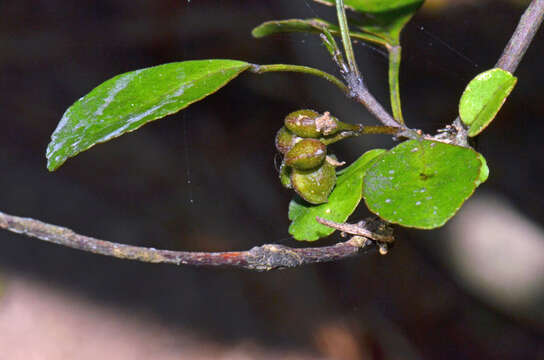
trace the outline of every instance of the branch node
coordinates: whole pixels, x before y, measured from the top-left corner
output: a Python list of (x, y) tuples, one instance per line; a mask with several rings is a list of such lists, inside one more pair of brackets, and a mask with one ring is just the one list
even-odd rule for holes
[(282, 245), (272, 244), (266, 244), (266, 245), (254, 247), (248, 251), (248, 268), (260, 271), (266, 271), (274, 269), (278, 269), (301, 266), (304, 262), (301, 256), (296, 253), (293, 249)]

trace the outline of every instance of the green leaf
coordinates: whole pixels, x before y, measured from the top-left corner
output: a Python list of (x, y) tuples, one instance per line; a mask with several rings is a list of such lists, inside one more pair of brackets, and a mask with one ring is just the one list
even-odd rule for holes
[(344, 222), (355, 210), (361, 199), (363, 177), (367, 169), (386, 151), (381, 149), (375, 149), (367, 152), (360, 157), (348, 167), (342, 170), (337, 173), (338, 177), (336, 186), (330, 195), (327, 203), (316, 205), (312, 205), (297, 197), (290, 202), (289, 209), (289, 218), (292, 222), (289, 228), (289, 233), (297, 240), (314, 241), (318, 239), (329, 235), (336, 230), (321, 224), (316, 221), (316, 216), (337, 222)]
[(483, 131), (493, 120), (517, 82), (517, 78), (507, 71), (497, 68), (481, 73), (471, 80), (465, 89), (460, 100), (459, 109), (459, 113), (462, 121), (469, 127), (468, 136), (472, 137), (477, 135)]
[[(344, 0), (345, 7), (351, 10), (364, 13), (380, 14), (416, 5), (420, 6), (423, 0)], [(335, 4), (335, 0), (313, 0), (316, 2), (321, 3), (332, 6)]]
[(363, 197), (369, 209), (386, 221), (404, 226), (425, 229), (430, 229), (442, 226), (456, 213), (465, 200), (470, 197), (481, 180), (481, 170), (483, 166), (478, 153), (471, 149), (435, 141), (423, 140), (410, 140), (399, 144), (381, 157), (372, 168), (368, 170), (364, 178)]
[(171, 63), (138, 70), (119, 75), (101, 84), (76, 102), (66, 111), (53, 134), (47, 149), (48, 169), (54, 171), (68, 159), (98, 143), (104, 142), (136, 129), (149, 122), (179, 111), (213, 93), (252, 65), (242, 61), (213, 59), (215, 60), (199, 60)]
[(489, 170), (486, 159), (485, 158), (482, 154), (478, 154), (479, 156), (479, 158), (482, 164), (480, 175), (477, 181), (477, 186), (478, 186), (483, 183), (488, 179), (489, 175)]
[[(391, 45), (398, 45), (401, 30), (419, 8), (423, 5), (424, 0), (343, 0), (347, 9), (365, 14), (367, 18), (358, 24), (359, 29), (385, 39)], [(316, 2), (331, 6), (335, 4), (335, 0), (313, 0)]]
[[(340, 32), (339, 27), (336, 25), (321, 19), (315, 18), (311, 19), (292, 19), (268, 21), (263, 23), (252, 30), (252, 35), (256, 38), (260, 38), (278, 33), (291, 32), (318, 33), (322, 33), (324, 29), (328, 30), (334, 35), (339, 36)], [(385, 40), (377, 36), (370, 34), (358, 32), (350, 32), (350, 36), (353, 38), (384, 45), (386, 44)]]

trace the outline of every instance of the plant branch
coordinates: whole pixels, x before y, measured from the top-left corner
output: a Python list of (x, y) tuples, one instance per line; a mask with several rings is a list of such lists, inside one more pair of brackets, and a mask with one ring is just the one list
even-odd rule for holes
[(70, 229), (46, 223), (33, 219), (14, 216), (0, 212), (0, 228), (6, 230), (60, 245), (84, 251), (107, 256), (150, 263), (167, 263), (179, 265), (208, 266), (229, 266), (260, 271), (296, 267), (307, 264), (336, 261), (375, 249), (376, 242), (362, 236), (353, 236), (350, 240), (338, 243), (332, 246), (305, 248), (292, 248), (275, 244), (268, 244), (252, 248), (248, 251), (228, 252), (203, 252), (173, 251), (127, 245), (106, 241), (78, 234)]
[(316, 221), (324, 225), (340, 231), (342, 236), (346, 236), (348, 234), (352, 235), (352, 239), (359, 237), (371, 239), (375, 241), (381, 255), (387, 255), (389, 248), (393, 244), (395, 240), (392, 227), (382, 220), (378, 218), (368, 218), (355, 224), (343, 223), (339, 223), (322, 218), (316, 216)]
[[(368, 90), (362, 81), (355, 58), (349, 31), (343, 0), (336, 0), (336, 9), (341, 35), (343, 45), (349, 71), (346, 73), (345, 68), (339, 64), (340, 70), (345, 79), (350, 90), (349, 96), (353, 98), (366, 107), (368, 111), (386, 126), (407, 129), (404, 125), (393, 118), (374, 97)], [(333, 57), (337, 63), (336, 58), (334, 54), (333, 45), (330, 40), (322, 37), (329, 51), (333, 53)]]
[(347, 138), (354, 137), (371, 134), (373, 135), (378, 134), (393, 135), (397, 136), (402, 134), (403, 130), (397, 127), (379, 126), (365, 126), (361, 124), (356, 124), (357, 130), (346, 131), (342, 131), (334, 135), (321, 138), (319, 139), (323, 144), (328, 145), (332, 144)]
[(383, 126), (362, 126), (362, 128), (360, 132), (362, 134), (380, 134), (395, 135), (399, 133), (401, 129), (397, 127)]
[[(339, 223), (326, 219), (320, 217), (316, 217), (316, 221), (322, 224), (348, 234), (365, 237), (378, 242), (387, 243), (394, 243), (394, 237), (392, 233), (392, 229), (387, 227), (387, 223), (377, 219), (373, 221), (369, 220), (363, 220), (355, 224), (343, 223)], [(374, 228), (372, 230), (368, 228), (370, 227)]]
[(365, 85), (363, 84), (361, 79), (357, 79), (355, 83), (351, 82), (348, 82), (348, 86), (350, 87), (351, 91), (351, 96), (358, 102), (365, 106), (369, 112), (377, 118), (381, 122), (386, 126), (391, 127), (406, 129), (405, 125), (398, 122), (391, 116), (375, 98), (369, 91)]
[(334, 76), (321, 70), (305, 66), (285, 64), (276, 64), (262, 65), (252, 64), (249, 70), (253, 73), (257, 74), (261, 74), (269, 72), (295, 72), (308, 74), (320, 77), (332, 83), (342, 90), (345, 94), (349, 94), (351, 92), (348, 88), (341, 80)]
[(406, 129), (404, 125), (396, 121), (371, 94), (363, 83), (358, 70), (355, 60), (347, 26), (347, 22), (343, 5), (343, 1), (336, 2), (341, 4), (341, 12), (337, 10), (341, 29), (342, 39), (348, 63), (347, 66), (334, 38), (328, 30), (324, 28), (321, 38), (328, 51), (339, 68), (347, 83), (347, 86), (339, 79), (332, 75), (321, 70), (304, 66), (284, 64), (278, 64), (262, 65), (252, 64), (249, 70), (254, 73), (259, 74), (270, 72), (294, 72), (305, 73), (320, 77), (332, 83), (342, 90), (347, 96), (352, 98), (366, 107), (368, 111), (387, 127)]
[(257, 74), (262, 74), (268, 72), (296, 72), (309, 74), (320, 77), (332, 83), (342, 90), (346, 95), (353, 98), (357, 101), (362, 104), (379, 120), (386, 126), (399, 128), (403, 128), (403, 126), (394, 120), (385, 110), (362, 83), (360, 79), (354, 80), (348, 88), (341, 80), (332, 75), (321, 70), (305, 66), (285, 64), (276, 64), (262, 65), (252, 64), (248, 71)]
[(509, 41), (496, 65), (496, 66), (512, 73), (514, 73), (542, 22), (544, 17), (544, 0), (533, 0), (522, 15), (515, 31)]
[(349, 31), (343, 0), (336, 0), (336, 10), (340, 29), (342, 41), (349, 69), (352, 76), (358, 78), (359, 76), (359, 72), (355, 58)]

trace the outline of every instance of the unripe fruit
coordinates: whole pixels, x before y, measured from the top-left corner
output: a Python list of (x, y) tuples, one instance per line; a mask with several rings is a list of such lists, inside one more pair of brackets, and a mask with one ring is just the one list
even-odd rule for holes
[(327, 162), (324, 162), (318, 169), (306, 171), (299, 170), (292, 168), (291, 181), (297, 194), (310, 203), (315, 204), (326, 203), (330, 194), (336, 183), (336, 175), (335, 168)]
[(303, 139), (298, 142), (286, 153), (284, 161), (286, 165), (293, 167), (298, 170), (310, 170), (319, 167), (325, 159), (327, 152), (326, 145), (316, 139)]
[(286, 127), (283, 127), (277, 132), (275, 140), (275, 145), (277, 149), (280, 153), (285, 154), (299, 141), (302, 139), (289, 131)]
[(284, 120), (285, 127), (291, 132), (296, 135), (305, 138), (317, 138), (325, 136), (333, 135), (341, 131), (361, 131), (361, 126), (344, 123), (332, 116), (327, 112), (321, 115), (315, 111), (305, 109), (307, 110), (298, 110), (287, 115)]
[(284, 120), (285, 127), (295, 134), (301, 137), (308, 138), (317, 138), (322, 134), (316, 129), (315, 122), (315, 118), (319, 117), (319, 113), (315, 111), (306, 109), (302, 110), (295, 111), (287, 115)]

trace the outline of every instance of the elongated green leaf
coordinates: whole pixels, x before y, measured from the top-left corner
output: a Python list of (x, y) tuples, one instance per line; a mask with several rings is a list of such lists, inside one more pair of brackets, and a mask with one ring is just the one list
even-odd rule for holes
[(98, 143), (104, 142), (136, 129), (149, 122), (179, 111), (215, 92), (250, 66), (247, 62), (232, 60), (215, 60), (199, 60), (171, 63), (138, 70), (119, 75), (101, 84), (76, 102), (66, 111), (53, 134), (47, 149), (48, 169), (53, 172), (68, 159)]
[(355, 162), (345, 169), (338, 172), (338, 177), (336, 186), (330, 195), (327, 203), (317, 205), (313, 205), (306, 202), (298, 197), (292, 200), (289, 206), (289, 218), (292, 222), (289, 228), (289, 232), (295, 239), (300, 240), (313, 241), (331, 234), (335, 230), (316, 222), (316, 216), (337, 222), (344, 222), (355, 210), (361, 199), (363, 177), (366, 171), (386, 150), (376, 149), (367, 152), (360, 157)]
[(363, 191), (363, 197), (369, 209), (384, 220), (404, 226), (425, 229), (431, 229), (441, 226), (456, 213), (465, 200), (470, 197), (477, 185), (486, 179), (482, 172), (483, 165), (480, 159), (481, 155), (471, 149), (429, 140), (410, 140), (400, 144), (383, 155), (367, 172), (364, 178)]
[(517, 82), (517, 78), (510, 73), (499, 68), (495, 68), (484, 72), (476, 76), (466, 87), (460, 100), (459, 109), (459, 113), (462, 121), (469, 127), (468, 136), (475, 136), (482, 132), (493, 120)]
[[(329, 30), (334, 35), (339, 36), (340, 34), (339, 27), (336, 25), (321, 19), (314, 18), (312, 19), (293, 19), (269, 21), (263, 23), (252, 30), (252, 35), (257, 38), (260, 38), (278, 33), (291, 32), (320, 33), (325, 29)], [(349, 32), (352, 38), (366, 41), (384, 45), (386, 44), (385, 40), (377, 36), (370, 34), (358, 32)]]
[[(366, 20), (358, 24), (359, 29), (385, 39), (391, 45), (398, 45), (401, 30), (419, 8), (423, 5), (424, 0), (344, 0), (344, 4), (348, 9), (368, 15)], [(331, 6), (335, 4), (335, 0), (313, 0), (316, 2)]]

